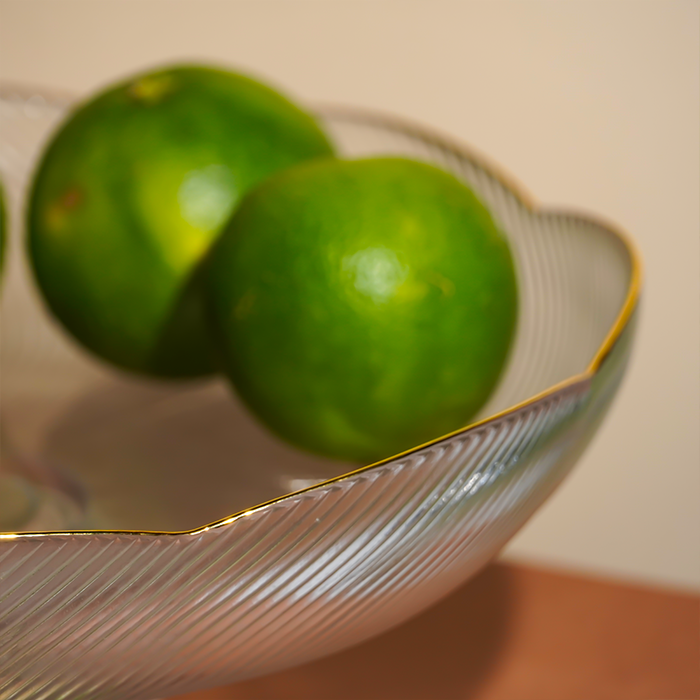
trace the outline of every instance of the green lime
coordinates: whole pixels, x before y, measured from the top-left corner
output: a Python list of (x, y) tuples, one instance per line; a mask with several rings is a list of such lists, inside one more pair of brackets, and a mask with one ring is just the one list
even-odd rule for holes
[(37, 281), (52, 312), (83, 345), (105, 359), (130, 370), (162, 376), (196, 376), (213, 371), (194, 275), (196, 267), (247, 190), (274, 172), (310, 158), (332, 155), (332, 146), (314, 119), (274, 90), (243, 75), (206, 67), (176, 67), (136, 77), (105, 91), (78, 108), (55, 134), (36, 172), (29, 209), (29, 247)]
[(290, 442), (326, 456), (367, 462), (384, 458), (466, 425), (490, 395), (503, 369), (513, 337), (517, 313), (516, 277), (509, 246), (488, 212), (471, 190), (444, 170), (399, 157), (351, 161), (326, 160), (297, 166), (264, 182), (246, 197), (211, 252), (206, 267), (206, 297), (224, 369), (242, 398), (269, 427)]

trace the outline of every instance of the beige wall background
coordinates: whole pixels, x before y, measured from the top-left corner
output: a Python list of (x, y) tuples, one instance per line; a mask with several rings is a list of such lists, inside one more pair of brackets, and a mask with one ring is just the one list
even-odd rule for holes
[(696, 2), (504, 2), (263, 0), (218, 2), (211, 0), (0, 0), (0, 79), (86, 92), (122, 75), (158, 63), (195, 59), (227, 63), (269, 79), (303, 100), (354, 104), (392, 112), (435, 126), (480, 149), (515, 175), (542, 202), (591, 210), (620, 224), (634, 236), (646, 260), (646, 287), (637, 347), (623, 391), (599, 434), (573, 474), (507, 548), (505, 555), (567, 568), (680, 587), (700, 588), (700, 89), (700, 5)]

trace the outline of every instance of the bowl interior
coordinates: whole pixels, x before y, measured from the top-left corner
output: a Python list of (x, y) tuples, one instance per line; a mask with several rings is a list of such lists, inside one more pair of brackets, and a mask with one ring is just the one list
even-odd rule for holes
[[(39, 471), (68, 473), (84, 486), (89, 506), (85, 528), (176, 531), (193, 528), (359, 466), (320, 459), (289, 447), (258, 425), (222, 380), (172, 384), (137, 379), (106, 366), (79, 348), (48, 315), (35, 287), (24, 255), (22, 223), (23, 201), (33, 162), (49, 133), (65, 113), (70, 100), (7, 89), (0, 91), (0, 170), (8, 193), (11, 231), (0, 318), (0, 396), (5, 442)], [(533, 210), (506, 181), (467, 150), (430, 133), (394, 120), (354, 110), (328, 109), (319, 113), (343, 155), (350, 157), (397, 154), (423, 159), (444, 168), (470, 184), (490, 209), (512, 243), (520, 283), (521, 305), (517, 338), (506, 372), (480, 418), (503, 410), (587, 369), (614, 323), (627, 295), (631, 272), (628, 249), (604, 226), (573, 214)]]

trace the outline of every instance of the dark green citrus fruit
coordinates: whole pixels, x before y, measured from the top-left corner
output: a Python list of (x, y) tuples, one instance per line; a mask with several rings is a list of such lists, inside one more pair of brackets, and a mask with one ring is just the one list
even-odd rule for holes
[(333, 154), (328, 140), (313, 118), (271, 88), (242, 75), (206, 67), (176, 67), (139, 76), (111, 88), (79, 107), (61, 127), (43, 156), (34, 181), (29, 209), (29, 247), (37, 280), (54, 315), (86, 347), (111, 362), (134, 371), (163, 376), (197, 376), (212, 371), (211, 358), (193, 278), (197, 265), (246, 191), (272, 173), (304, 160)]
[(206, 297), (224, 368), (243, 399), (268, 426), (292, 443), (327, 456), (368, 462), (384, 458), (464, 426), (489, 397), (505, 364), (517, 320), (517, 289), (513, 262), (507, 241), (474, 193), (450, 174), (426, 164), (396, 157), (353, 161), (319, 161), (294, 167), (264, 182), (246, 197), (206, 261)]

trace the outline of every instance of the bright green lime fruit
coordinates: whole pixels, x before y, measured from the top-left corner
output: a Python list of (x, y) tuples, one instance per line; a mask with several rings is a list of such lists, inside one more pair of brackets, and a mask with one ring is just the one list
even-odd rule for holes
[(275, 91), (247, 77), (207, 67), (177, 67), (136, 77), (98, 95), (75, 111), (50, 142), (36, 174), (29, 209), (29, 247), (37, 279), (52, 312), (81, 343), (110, 362), (135, 371), (164, 376), (197, 376), (213, 370), (194, 279), (195, 268), (239, 202), (240, 196), (271, 173), (308, 159), (332, 154), (331, 145), (313, 118)]
[(368, 462), (383, 458), (464, 426), (489, 397), (505, 364), (518, 315), (516, 280), (509, 245), (476, 195), (452, 176), (427, 164), (396, 158), (349, 161), (319, 161), (295, 167), (264, 182), (247, 196), (213, 249), (206, 266), (206, 296), (224, 368), (243, 399), (268, 426), (292, 443), (328, 456)]

